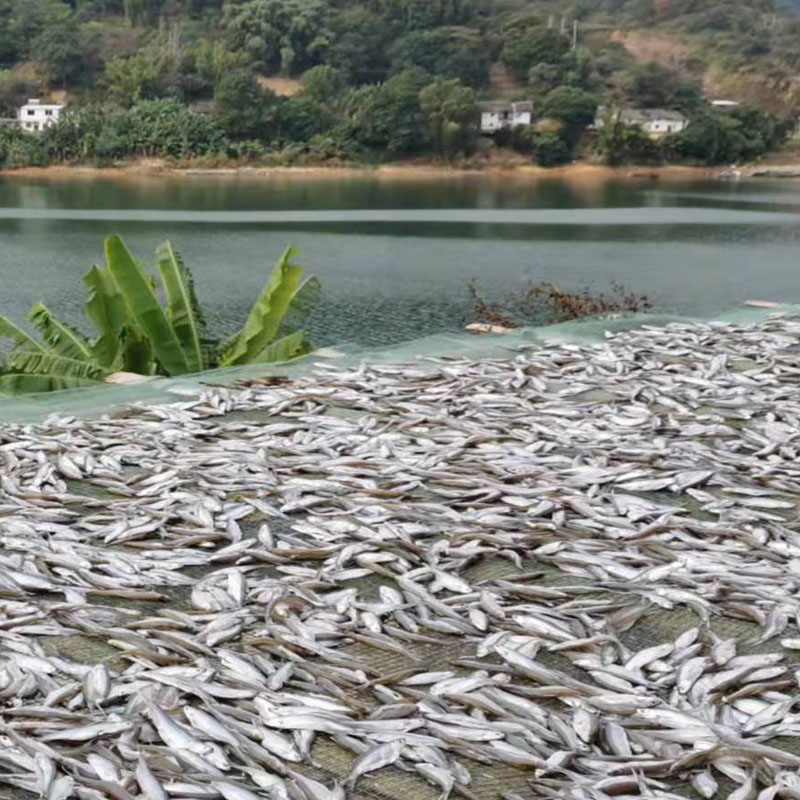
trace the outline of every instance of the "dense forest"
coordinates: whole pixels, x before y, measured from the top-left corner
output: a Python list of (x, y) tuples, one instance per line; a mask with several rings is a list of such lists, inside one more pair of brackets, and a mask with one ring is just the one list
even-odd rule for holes
[[(274, 163), (396, 159), (412, 157), (483, 157), (503, 147), (546, 165), (565, 163), (578, 155), (602, 158), (610, 163), (680, 160), (713, 164), (750, 160), (779, 145), (793, 126), (796, 109), (794, 76), (800, 72), (798, 0), (572, 0), (568, 2), (497, 0), (0, 0), (0, 114), (9, 117), (26, 97), (67, 98), (68, 110), (59, 125), (35, 135), (10, 126), (0, 128), (0, 162), (9, 166), (74, 161), (105, 163), (135, 157)], [(490, 139), (478, 136), (478, 102), (497, 98), (533, 101), (536, 125)], [(612, 112), (624, 107), (660, 107), (684, 112), (692, 122), (686, 130), (656, 143)], [(707, 96), (722, 93), (743, 103), (725, 115), (710, 110)], [(599, 131), (589, 131), (600, 109), (605, 109), (608, 121)]]

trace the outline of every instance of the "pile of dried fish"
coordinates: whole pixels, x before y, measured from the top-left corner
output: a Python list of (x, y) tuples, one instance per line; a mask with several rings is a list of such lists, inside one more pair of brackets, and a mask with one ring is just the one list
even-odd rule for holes
[(611, 335), (603, 344), (530, 346), (503, 360), (438, 359), (403, 366), (319, 367), (311, 379), (212, 388), (189, 400), (93, 421), (68, 418), (0, 429), (0, 776), (2, 797), (83, 798), (338, 800), (346, 796), (601, 799), (607, 797), (800, 798), (800, 758), (792, 744), (800, 732), (800, 591), (800, 390), (800, 318), (772, 318), (756, 326), (674, 325)]

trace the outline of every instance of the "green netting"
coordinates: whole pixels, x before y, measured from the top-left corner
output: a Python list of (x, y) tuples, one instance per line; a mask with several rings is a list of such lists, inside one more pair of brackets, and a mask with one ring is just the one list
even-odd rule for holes
[[(508, 357), (511, 351), (523, 344), (551, 341), (600, 342), (607, 332), (619, 332), (645, 325), (661, 326), (673, 322), (697, 322), (701, 320), (666, 314), (633, 314), (619, 318), (582, 320), (535, 328), (520, 328), (504, 335), (477, 335), (466, 333), (443, 333), (386, 347), (374, 348), (346, 346), (332, 350), (327, 349), (287, 364), (271, 366), (248, 366), (209, 371), (197, 375), (168, 379), (152, 379), (139, 384), (123, 386), (112, 385), (49, 393), (0, 400), (0, 423), (37, 421), (55, 413), (60, 415), (97, 416), (107, 413), (118, 414), (132, 404), (174, 401), (182, 395), (193, 395), (205, 384), (218, 385), (266, 374), (299, 377), (310, 374), (316, 364), (322, 362), (341, 366), (356, 365), (363, 361), (376, 361), (384, 363), (401, 363), (432, 357), (458, 355), (476, 358)], [(791, 313), (800, 310), (800, 306), (784, 305), (774, 309), (739, 308), (717, 316), (717, 320), (744, 324), (756, 322), (776, 313)]]

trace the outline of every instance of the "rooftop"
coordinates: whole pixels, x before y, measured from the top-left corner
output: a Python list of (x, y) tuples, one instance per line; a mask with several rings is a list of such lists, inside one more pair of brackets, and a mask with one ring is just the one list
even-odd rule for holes
[(532, 101), (519, 101), (515, 102), (505, 101), (485, 101), (478, 104), (481, 112), (492, 112), (496, 113), (509, 112), (524, 113), (533, 111), (533, 105)]
[(33, 99), (28, 99), (27, 103), (22, 108), (33, 106), (45, 108), (62, 108), (65, 106), (61, 103), (51, 103), (43, 102), (37, 98), (31, 98)]
[(661, 120), (680, 122), (687, 120), (686, 116), (677, 111), (664, 109), (626, 109), (621, 112), (623, 119), (640, 122), (647, 122)]

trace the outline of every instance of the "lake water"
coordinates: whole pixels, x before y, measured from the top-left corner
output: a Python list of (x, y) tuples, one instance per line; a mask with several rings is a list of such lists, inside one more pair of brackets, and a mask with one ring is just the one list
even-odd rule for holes
[(80, 277), (92, 263), (102, 259), (102, 238), (119, 232), (141, 260), (151, 263), (156, 245), (168, 238), (185, 254), (215, 332), (231, 332), (243, 318), (275, 260), (289, 243), (299, 247), (302, 263), (325, 283), (325, 300), (311, 324), (318, 343), (382, 345), (461, 328), (472, 314), (468, 283), (475, 278), (488, 298), (546, 279), (564, 288), (604, 291), (615, 281), (638, 294), (647, 294), (658, 311), (710, 318), (750, 298), (796, 302), (800, 299), (800, 182), (761, 181), (676, 183), (650, 180), (550, 179), (475, 175), (390, 179), (367, 173), (355, 176), (255, 178), (223, 176), (44, 179), (25, 177), (0, 177), (0, 311), (20, 320), (37, 299), (72, 321), (80, 324), (85, 296)]

